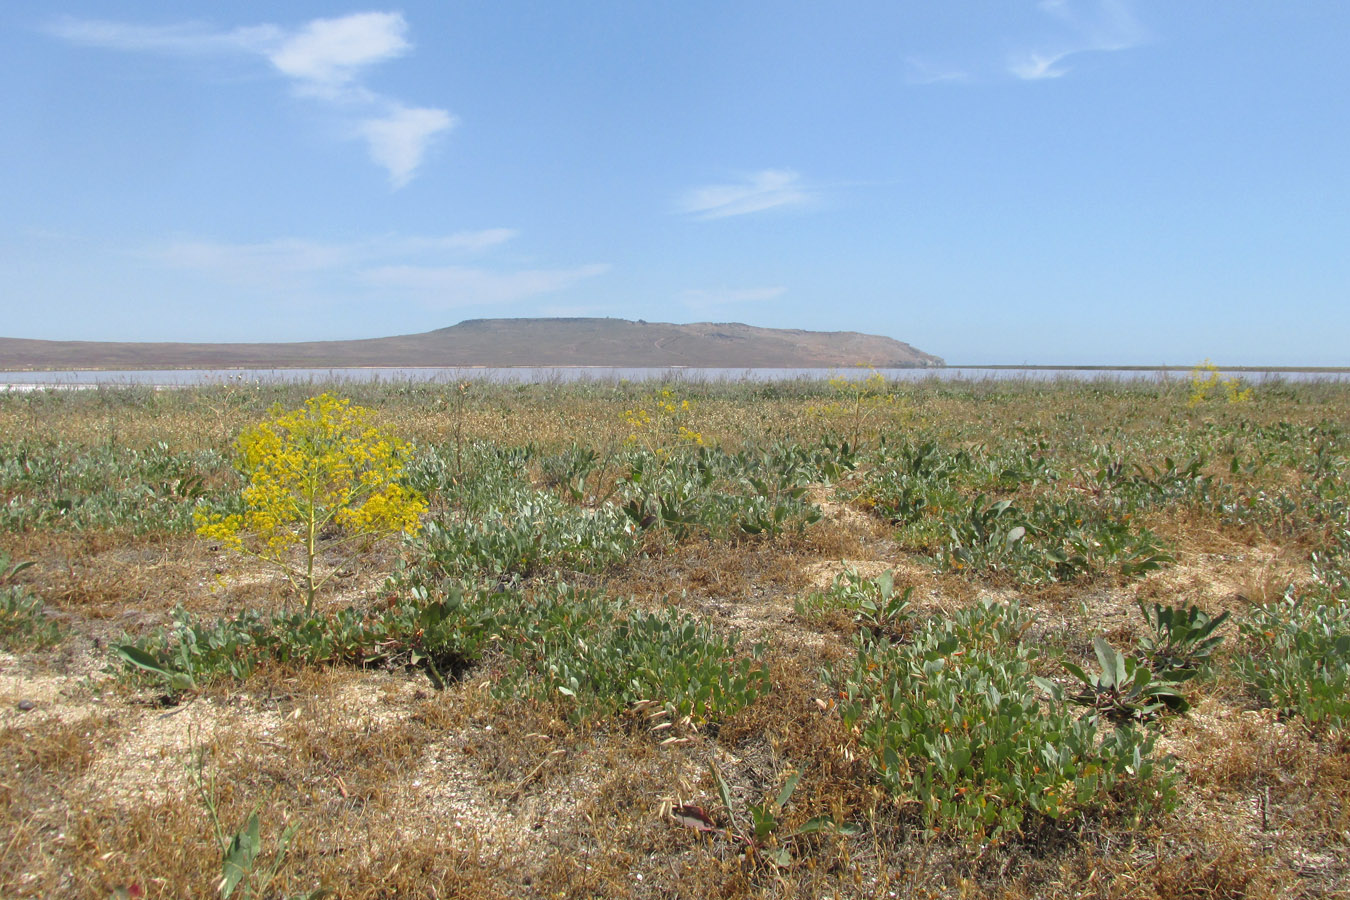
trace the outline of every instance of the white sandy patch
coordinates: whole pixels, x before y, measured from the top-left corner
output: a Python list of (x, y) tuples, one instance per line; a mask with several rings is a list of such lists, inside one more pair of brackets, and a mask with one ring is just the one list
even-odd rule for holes
[(251, 735), (264, 740), (280, 727), (280, 716), (272, 711), (223, 708), (209, 700), (198, 699), (168, 710), (146, 709), (123, 714), (122, 739), (108, 752), (101, 755), (84, 775), (85, 788), (122, 808), (145, 803), (147, 796), (168, 801), (189, 797), (192, 783), (189, 774), (195, 764), (194, 752), (207, 746), (220, 731), (233, 727), (246, 727)]

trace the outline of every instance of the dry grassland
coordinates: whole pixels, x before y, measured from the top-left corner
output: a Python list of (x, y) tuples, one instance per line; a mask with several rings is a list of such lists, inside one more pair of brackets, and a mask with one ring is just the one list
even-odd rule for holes
[[(276, 402), (293, 407), (308, 394), (301, 387), (240, 386), (159, 393), (137, 389), (0, 396), (0, 547), (11, 563), (33, 561), (6, 585), (36, 599), (62, 632), (51, 646), (15, 633), (0, 656), (0, 898), (211, 897), (223, 871), (213, 814), (229, 839), (256, 810), (262, 831), (254, 878), (272, 864), (283, 828), (296, 828), (265, 897), (297, 897), (322, 886), (341, 898), (638, 897), (1282, 898), (1350, 896), (1350, 753), (1344, 733), (1263, 701), (1237, 663), (1258, 652), (1238, 627), (1256, 607), (1313, 587), (1312, 554), (1332, 568), (1347, 520), (1350, 389), (1340, 385), (1258, 386), (1250, 403), (1187, 406), (1185, 385), (931, 383), (855, 391), (822, 385), (665, 385), (690, 406), (638, 430), (629, 411), (655, 408), (663, 386), (336, 385), (443, 465), (431, 491), (431, 517), (471, 527), (469, 487), (495, 449), (532, 447), (519, 464), (528, 488), (586, 509), (632, 498), (632, 455), (669, 462), (698, 452), (680, 425), (729, 454), (780, 445), (820, 448), (823, 436), (853, 439), (848, 466), (811, 479), (777, 531), (751, 533), (736, 518), (628, 527), (622, 552), (592, 564), (574, 555), (455, 574), (525, 598), (558, 578), (639, 611), (684, 611), (719, 634), (739, 633), (738, 656), (762, 642), (771, 686), (742, 707), (654, 732), (645, 706), (583, 715), (563, 692), (499, 689), (539, 683), (502, 639), (487, 643), (442, 691), (407, 657), (371, 666), (264, 659), (243, 678), (204, 674), (192, 690), (176, 690), (115, 660), (109, 648), (167, 626), (179, 606), (200, 622), (293, 608), (296, 599), (279, 573), (193, 536), (190, 507), (236, 493), (229, 441)], [(846, 571), (912, 589), (897, 647), (929, 616), (948, 617), (981, 601), (1016, 602), (1034, 617), (1022, 641), (1048, 650), (1035, 671), (1070, 685), (1058, 657), (1092, 667), (1094, 636), (1128, 650), (1146, 633), (1138, 601), (1231, 613), (1212, 663), (1183, 687), (1192, 709), (1134, 726), (1157, 735), (1156, 755), (1175, 759), (1176, 804), (1141, 808), (1118, 790), (1103, 793), (1058, 820), (1035, 814), (995, 841), (936, 826), (884, 784), (859, 729), (845, 724), (825, 673), (851, 667), (868, 627), (853, 607), (810, 607)], [(1179, 476), (1114, 520), (1154, 536), (1169, 559), (1128, 576), (1114, 556), (1048, 573), (1035, 556), (1013, 557), (1007, 533), (958, 566), (949, 526), (981, 503), (1004, 497), (1029, 511), (1039, 498), (1104, 510), (1113, 488), (1093, 478), (1109, 458), (1163, 486), (1167, 457), (1178, 467), (1203, 451), (1196, 484)], [(390, 574), (427, 565), (416, 541), (371, 543), (320, 598), (321, 615), (394, 603)], [(887, 505), (900, 448), (930, 440), (955, 468), (923, 481), (927, 505), (908, 522)], [(773, 835), (755, 846), (729, 830), (802, 772)], [(596, 453), (579, 496), (568, 495), (548, 460), (575, 444)], [(688, 804), (705, 811), (715, 830), (699, 830), (671, 813)], [(840, 826), (794, 836), (794, 829), (820, 815)], [(722, 773), (729, 811), (709, 763)]]

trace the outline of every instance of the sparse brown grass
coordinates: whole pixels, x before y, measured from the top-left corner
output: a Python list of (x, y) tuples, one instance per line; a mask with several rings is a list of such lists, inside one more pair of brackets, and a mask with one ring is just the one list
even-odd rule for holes
[[(418, 671), (266, 664), (245, 681), (221, 683), (166, 707), (162, 690), (106, 674), (108, 643), (164, 624), (179, 604), (205, 619), (293, 603), (282, 580), (183, 533), (45, 527), (0, 531), (0, 550), (37, 564), (17, 576), (71, 632), (57, 649), (0, 656), (0, 897), (99, 898), (136, 884), (151, 897), (209, 897), (220, 871), (207, 800), (230, 832), (258, 810), (266, 858), (286, 823), (300, 825), (273, 892), (287, 897), (323, 884), (341, 898), (656, 897), (1242, 898), (1350, 896), (1350, 747), (1259, 709), (1222, 667), (1192, 686), (1193, 712), (1164, 722), (1162, 742), (1181, 770), (1180, 809), (1139, 822), (1111, 810), (1041, 829), (1004, 845), (973, 848), (925, 835), (908, 810), (883, 792), (830, 704), (820, 672), (851, 653), (856, 626), (846, 614), (803, 622), (793, 602), (850, 566), (870, 576), (892, 568), (919, 615), (954, 609), (980, 598), (1017, 599), (1038, 617), (1027, 638), (1084, 659), (1096, 634), (1124, 647), (1141, 634), (1136, 601), (1194, 604), (1238, 615), (1308, 580), (1308, 561), (1335, 523), (1301, 520), (1240, 524), (1192, 504), (1160, 505), (1146, 523), (1169, 543), (1176, 563), (1132, 581), (1110, 575), (1067, 584), (1020, 585), (1009, 576), (942, 573), (896, 540), (894, 527), (848, 502), (855, 476), (811, 490), (825, 517), (814, 527), (776, 537), (650, 536), (639, 554), (598, 574), (569, 574), (571, 580), (650, 609), (675, 606), (767, 647), (773, 690), (743, 710), (664, 747), (635, 715), (573, 723), (563, 702), (493, 698), (500, 660), (490, 657), (440, 692)], [(897, 385), (896, 402), (868, 422), (870, 444), (894, 425), (969, 448), (1035, 436), (1076, 453), (1058, 488), (1087, 491), (1085, 446), (1133, 441), (1179, 456), (1196, 434), (1292, 422), (1296, 427), (1350, 420), (1350, 390), (1327, 385), (1271, 390), (1245, 406), (1185, 409), (1184, 393), (1065, 385)], [(340, 386), (411, 440), (445, 447), (486, 439), (503, 446), (620, 448), (628, 434), (621, 413), (649, 396), (652, 386), (427, 388)], [(180, 392), (116, 391), (0, 397), (0, 434), (39, 445), (150, 447), (163, 440), (177, 450), (227, 452), (229, 439), (277, 401), (292, 405), (309, 387), (245, 386)], [(809, 441), (833, 427), (817, 389), (741, 389), (687, 386), (705, 439), (732, 449), (783, 436)], [(823, 813), (860, 831), (791, 838), (795, 864), (780, 869), (725, 835), (683, 828), (667, 815), (672, 805), (697, 804), (724, 818), (709, 763), (716, 762), (738, 805), (775, 795), (790, 772), (805, 772), (785, 815), (783, 833)], [(373, 604), (402, 551), (387, 543), (373, 546), (320, 605)], [(1297, 464), (1272, 463), (1248, 476), (1253, 490), (1301, 483)], [(1225, 473), (1230, 460), (1218, 446), (1206, 471)], [(1240, 652), (1232, 624), (1220, 655)], [(193, 778), (208, 775), (209, 799)]]

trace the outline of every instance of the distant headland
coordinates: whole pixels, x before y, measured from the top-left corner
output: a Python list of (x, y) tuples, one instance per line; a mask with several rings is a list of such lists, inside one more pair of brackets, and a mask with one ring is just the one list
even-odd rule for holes
[(730, 368), (810, 368), (866, 365), (881, 368), (942, 367), (945, 361), (892, 338), (856, 332), (825, 332), (757, 327), (736, 323), (653, 323), (612, 318), (503, 318), (470, 320), (425, 333), (368, 339), (282, 343), (210, 343), (58, 341), (0, 337), (0, 370), (223, 368), (275, 368), (592, 366)]

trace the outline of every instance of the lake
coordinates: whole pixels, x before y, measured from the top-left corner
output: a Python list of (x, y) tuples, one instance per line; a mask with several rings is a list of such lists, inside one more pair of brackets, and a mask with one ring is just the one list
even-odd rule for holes
[[(580, 367), (372, 367), (366, 368), (126, 370), (0, 371), (0, 388), (23, 390), (51, 388), (76, 389), (104, 386), (146, 385), (176, 387), (263, 381), (325, 384), (336, 382), (399, 382), (454, 383), (467, 380), (485, 380), (500, 383), (557, 383), (585, 380), (608, 381), (676, 380), (691, 382), (744, 381), (780, 381), (802, 379), (826, 379), (837, 376), (860, 380), (876, 372), (891, 380), (1044, 380), (1067, 379), (1157, 380), (1189, 378), (1190, 368), (1162, 367), (1028, 367), (860, 368), (670, 368)], [(1235, 368), (1219, 370), (1224, 377), (1239, 377), (1256, 384), (1269, 380), (1312, 381), (1344, 381), (1350, 379), (1350, 369)]]

